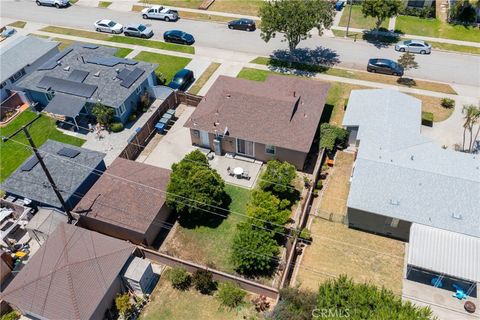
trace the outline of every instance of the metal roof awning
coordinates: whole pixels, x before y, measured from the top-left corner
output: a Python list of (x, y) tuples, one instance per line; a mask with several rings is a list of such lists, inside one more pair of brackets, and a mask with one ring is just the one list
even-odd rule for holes
[(73, 96), (57, 93), (43, 111), (54, 114), (73, 118), (77, 116), (85, 105), (86, 101), (85, 99)]
[(419, 224), (413, 223), (410, 230), (410, 239), (408, 249), (408, 264), (436, 272), (471, 281), (480, 282), (480, 238)]

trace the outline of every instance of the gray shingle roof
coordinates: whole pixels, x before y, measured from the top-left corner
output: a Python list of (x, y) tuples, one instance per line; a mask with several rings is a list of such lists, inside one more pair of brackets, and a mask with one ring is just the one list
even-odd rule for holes
[(23, 311), (48, 319), (91, 319), (99, 304), (108, 292), (109, 289), (117, 278), (133, 252), (134, 246), (126, 242), (75, 226), (62, 223), (56, 229), (4, 291), (0, 297)]
[(0, 56), (0, 82), (3, 82), (24, 67), (31, 64), (54, 48), (60, 43), (51, 41), (32, 36), (23, 36), (14, 40), (9, 44), (3, 47), (2, 48)]
[(373, 90), (354, 90), (351, 94), (343, 123), (344, 126), (359, 126), (357, 138), (360, 143), (348, 200), (348, 207), (474, 236), (480, 236), (480, 160), (478, 156), (444, 149), (420, 134), (421, 120), (421, 101), (398, 91), (375, 89)]
[[(50, 140), (47, 140), (39, 149), (46, 165), (66, 202), (87, 178), (93, 170), (88, 168), (96, 168), (103, 160), (105, 154), (98, 152)], [(1, 186), (2, 189), (13, 194), (19, 195), (36, 201), (56, 207), (61, 207), (61, 206), (42, 169), (40, 164), (36, 164), (30, 171), (22, 171), (23, 165), (36, 156), (33, 155), (18, 168), (11, 175)], [(67, 158), (56, 153), (65, 147), (81, 152), (75, 158)]]
[[(73, 50), (60, 59), (60, 64), (49, 70), (38, 70), (27, 76), (17, 84), (18, 87), (42, 92), (46, 92), (46, 89), (38, 87), (38, 84), (47, 76), (63, 79), (68, 79), (74, 72), (85, 71), (89, 73), (82, 83), (97, 86), (92, 96), (88, 98), (80, 98), (88, 102), (100, 102), (108, 106), (118, 108), (155, 69), (158, 65), (144, 62), (117, 58), (113, 56), (117, 50), (116, 48), (98, 46), (90, 47), (77, 43), (69, 47)], [(122, 80), (117, 78), (117, 70), (127, 69), (133, 71), (136, 67), (146, 71), (128, 88), (121, 86)], [(99, 61), (99, 59), (110, 63), (115, 59), (116, 64), (112, 66), (101, 65), (96, 63), (91, 63), (87, 61)], [(64, 69), (69, 67), (68, 72)]]
[(85, 105), (85, 100), (80, 97), (59, 93), (56, 93), (55, 95), (44, 110), (46, 112), (52, 113), (55, 115), (61, 115), (69, 117), (73, 117), (77, 116)]

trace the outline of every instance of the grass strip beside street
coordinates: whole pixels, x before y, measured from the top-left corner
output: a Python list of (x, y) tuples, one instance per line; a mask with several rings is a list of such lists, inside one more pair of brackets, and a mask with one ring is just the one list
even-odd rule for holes
[(165, 83), (167, 84), (171, 81), (173, 77), (177, 72), (185, 67), (192, 59), (180, 57), (168, 55), (154, 53), (143, 51), (133, 58), (136, 60), (143, 61), (151, 63), (158, 64), (158, 66), (155, 71), (158, 77), (162, 79), (162, 74), (165, 79)]
[(24, 28), (27, 22), (23, 21), (16, 21), (7, 25), (9, 26), (17, 28)]
[(294, 69), (304, 71), (311, 73), (320, 73), (328, 75), (360, 80), (376, 82), (393, 85), (411, 87), (419, 89), (452, 94), (457, 94), (450, 85), (441, 83), (422, 80), (415, 80), (413, 86), (398, 82), (398, 77), (371, 73), (360, 71), (347, 70), (338, 68), (330, 68), (322, 66), (295, 62), (292, 63), (285, 61), (263, 57), (259, 57), (249, 62), (256, 64), (266, 65), (272, 68), (273, 72), (277, 68), (282, 71), (286, 69)]
[(103, 8), (108, 8), (112, 3), (113, 2), (105, 1), (101, 1), (98, 3), (98, 7)]
[[(182, 19), (196, 20), (203, 21), (217, 22), (226, 23), (233, 20), (234, 20), (234, 18), (225, 16), (217, 15), (213, 15), (206, 13), (200, 13), (181, 10), (178, 10), (179, 15), (181, 20)], [(139, 5), (133, 5), (132, 7), (132, 11), (135, 12), (141, 12), (147, 6)]]
[[(11, 141), (0, 144), (0, 152), (2, 156), (2, 160), (0, 166), (0, 181), (4, 181), (19, 166), (32, 154), (29, 148), (22, 146), (14, 141), (17, 141), (23, 144), (29, 145), (24, 133), (20, 133)], [(42, 116), (29, 127), (29, 132), (38, 148), (48, 139), (57, 141), (77, 146), (82, 146), (85, 140), (65, 134), (57, 129), (55, 120), (46, 116)], [(0, 128), (0, 136), (8, 136), (36, 117), (36, 113), (28, 110), (25, 110), (3, 128)]]
[(93, 39), (98, 40), (109, 41), (110, 35), (107, 34), (90, 31), (75, 29), (66, 28), (62, 27), (51, 26), (47, 26), (39, 30), (45, 32), (46, 32), (66, 35)]
[(198, 93), (216, 70), (218, 69), (221, 64), (219, 63), (212, 62), (197, 80), (191, 88), (190, 88), (189, 92), (193, 94), (198, 94)]
[[(211, 11), (231, 13), (242, 15), (257, 16), (260, 7), (264, 2), (264, 0), (215, 0), (206, 12)], [(202, 4), (203, 0), (141, 0), (140, 3), (147, 5), (152, 5), (157, 4), (159, 5), (183, 8), (198, 9), (201, 4)]]

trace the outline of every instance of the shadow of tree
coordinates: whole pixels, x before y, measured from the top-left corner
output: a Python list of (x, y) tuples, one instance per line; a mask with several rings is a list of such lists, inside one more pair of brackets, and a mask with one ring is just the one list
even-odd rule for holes
[(417, 85), (415, 80), (410, 78), (404, 78), (402, 77), (398, 79), (397, 82), (398, 83), (402, 85), (408, 86), (409, 87), (413, 87)]
[(362, 39), (372, 44), (376, 47), (380, 49), (381, 48), (387, 48), (396, 43), (400, 40), (400, 35), (402, 32), (396, 29), (395, 32), (391, 32), (385, 29), (381, 28), (379, 32), (375, 30), (364, 31), (362, 35)]
[(229, 213), (228, 209), (232, 201), (231, 197), (225, 192), (223, 196), (223, 202), (222, 209), (218, 208), (214, 208), (206, 205), (202, 206), (195, 204), (193, 204), (199, 208), (194, 213), (190, 214), (186, 212), (184, 213), (180, 213), (179, 216), (178, 221), (181, 226), (188, 229), (194, 229), (200, 226), (204, 226), (210, 228), (216, 228), (228, 217)]
[(328, 48), (321, 47), (317, 47), (313, 49), (309, 48), (298, 48), (292, 54), (289, 50), (283, 49), (275, 50), (270, 56), (270, 61), (268, 66), (271, 71), (311, 77), (318, 73), (324, 72), (334, 65), (340, 62), (337, 52)]

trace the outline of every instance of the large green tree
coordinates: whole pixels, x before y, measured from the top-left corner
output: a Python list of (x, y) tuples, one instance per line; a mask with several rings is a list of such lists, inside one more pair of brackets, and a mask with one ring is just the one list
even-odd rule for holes
[(175, 209), (180, 214), (182, 219), (193, 214), (213, 214), (208, 211), (214, 211), (219, 207), (224, 207), (226, 196), (224, 182), (218, 173), (213, 169), (209, 167), (208, 161), (205, 156), (200, 151), (196, 150), (186, 155), (179, 163), (172, 164), (172, 171), (167, 189), (167, 197), (166, 201), (168, 206)]
[(238, 224), (236, 233), (233, 242), (231, 259), (234, 265), (236, 271), (242, 274), (251, 275), (267, 274), (273, 271), (277, 262), (276, 258), (279, 253), (279, 248), (271, 232), (253, 226), (248, 222)]
[(381, 25), (387, 18), (391, 18), (399, 14), (400, 10), (401, 10), (403, 5), (401, 0), (367, 0), (362, 2), (362, 12), (365, 17), (369, 16), (376, 19), (376, 30), (378, 31)]
[(259, 11), (259, 15), (261, 19), (261, 38), (267, 42), (276, 37), (277, 33), (282, 33), (284, 38), (282, 41), (288, 42), (290, 53), (292, 53), (301, 41), (311, 37), (310, 33), (312, 29), (317, 28), (320, 36), (325, 28), (330, 28), (332, 24), (335, 13), (332, 3), (328, 1), (320, 0), (277, 0), (275, 1), (265, 1)]
[(320, 127), (320, 147), (325, 149), (329, 151), (333, 151), (338, 145), (342, 146), (347, 144), (348, 138), (348, 131), (340, 127), (327, 123), (323, 123)]
[(295, 191), (294, 187), (291, 185), (293, 180), (296, 176), (296, 168), (291, 164), (287, 162), (281, 162), (277, 160), (272, 160), (267, 163), (266, 170), (261, 176), (259, 185), (262, 190), (266, 191), (270, 191), (277, 196), (281, 198), (284, 198)]
[(289, 209), (291, 202), (285, 199), (281, 200), (270, 192), (259, 190), (255, 190), (252, 194), (252, 198), (251, 202), (247, 204), (247, 214), (254, 219), (252, 219), (252, 223), (262, 228), (271, 230), (279, 234), (284, 232), (284, 224), (288, 222), (291, 212)]

